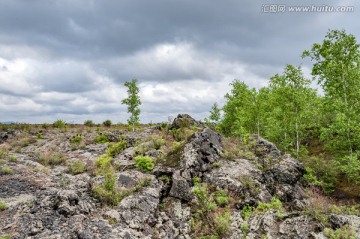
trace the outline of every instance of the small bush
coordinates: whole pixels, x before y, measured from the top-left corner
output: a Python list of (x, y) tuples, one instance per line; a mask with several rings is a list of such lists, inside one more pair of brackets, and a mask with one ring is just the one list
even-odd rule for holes
[(59, 128), (62, 129), (66, 127), (66, 122), (62, 120), (59, 119), (57, 120), (53, 123), (53, 125), (55, 128)]
[(4, 210), (8, 209), (9, 206), (6, 204), (7, 203), (2, 200), (0, 200), (0, 211), (4, 211)]
[(217, 214), (215, 217), (215, 231), (216, 235), (222, 238), (228, 233), (231, 219), (231, 214), (227, 211), (223, 212), (225, 213)]
[(107, 135), (103, 134), (101, 134), (99, 135), (94, 138), (94, 142), (97, 143), (103, 144), (109, 142)]
[(108, 148), (106, 152), (106, 154), (112, 157), (116, 157), (118, 155), (123, 151), (126, 149), (127, 145), (127, 141), (124, 140), (116, 143), (110, 143)]
[(241, 216), (242, 216), (244, 220), (246, 220), (252, 215), (254, 208), (248, 205), (247, 205), (243, 207), (241, 211)]
[(105, 120), (103, 123), (104, 126), (109, 127), (112, 125), (112, 121), (110, 120)]
[(83, 173), (85, 169), (85, 164), (80, 160), (76, 160), (72, 162), (68, 165), (68, 167), (70, 172), (74, 175)]
[(113, 160), (113, 158), (108, 155), (104, 154), (106, 155), (101, 155), (100, 158), (99, 156), (95, 162), (96, 167), (101, 171), (96, 172), (98, 173), (96, 174), (102, 174), (102, 172), (107, 170), (107, 169), (111, 167), (111, 164)]
[(220, 190), (220, 191), (215, 192), (215, 198), (216, 202), (220, 207), (224, 207), (224, 206), (228, 205), (229, 201), (229, 199), (225, 191), (224, 190)]
[(347, 225), (344, 226), (335, 230), (329, 228), (325, 228), (324, 231), (324, 235), (328, 237), (330, 239), (356, 239), (354, 229)]
[(64, 154), (58, 153), (54, 153), (48, 160), (48, 164), (51, 165), (58, 165), (63, 164), (66, 160), (66, 156)]
[(154, 149), (158, 150), (159, 149), (165, 144), (165, 140), (161, 137), (152, 137), (151, 139)]
[(13, 170), (9, 167), (6, 165), (4, 167), (3, 165), (1, 172), (4, 174), (12, 174), (13, 172)]
[(249, 230), (249, 225), (247, 221), (246, 221), (242, 223), (241, 227), (241, 231), (245, 234), (247, 234)]
[(43, 139), (43, 136), (39, 131), (36, 135), (37, 138), (39, 139)]
[(86, 120), (84, 123), (85, 126), (92, 127), (95, 125), (93, 121), (91, 120)]
[(271, 203), (264, 203), (259, 201), (257, 208), (256, 207), (255, 212), (259, 213), (263, 213), (269, 211), (270, 209), (274, 209), (279, 210), (282, 208), (282, 204), (280, 200), (274, 197), (273, 197), (271, 201)]
[(39, 159), (39, 163), (40, 163), (45, 166), (50, 165), (58, 165), (63, 164), (66, 160), (66, 156), (63, 154), (58, 152), (54, 152), (50, 151), (51, 152), (45, 152), (41, 155), (40, 155)]
[(78, 135), (75, 136), (70, 139), (70, 143), (75, 144), (80, 144), (82, 140), (82, 136)]
[(150, 171), (154, 168), (154, 164), (152, 158), (151, 158), (147, 156), (137, 156), (135, 159), (136, 167), (140, 170), (145, 172), (149, 172)]
[(121, 191), (113, 190), (109, 191), (103, 186), (97, 185), (93, 190), (93, 191), (95, 195), (101, 202), (101, 203), (110, 205), (111, 206), (115, 206), (125, 197), (129, 195), (130, 195), (131, 192), (128, 190), (119, 190)]
[(6, 156), (6, 152), (1, 150), (0, 151), (0, 159), (2, 159)]

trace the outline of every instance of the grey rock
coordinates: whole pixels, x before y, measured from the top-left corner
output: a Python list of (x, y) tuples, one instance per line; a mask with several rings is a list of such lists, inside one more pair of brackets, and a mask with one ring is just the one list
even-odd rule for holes
[(254, 136), (255, 141), (256, 139), (255, 151), (255, 155), (261, 158), (269, 157), (273, 159), (275, 159), (281, 156), (281, 153), (276, 146), (272, 143), (258, 136)]
[(118, 211), (114, 210), (110, 210), (106, 212), (105, 212), (104, 216), (107, 218), (108, 218), (117, 222), (121, 221), (120, 220), (120, 215)]
[(300, 217), (289, 218), (280, 224), (279, 228), (279, 232), (281, 236), (281, 238), (292, 238), (296, 239), (311, 238), (311, 234), (316, 233), (314, 234), (320, 233), (323, 229), (323, 228), (322, 224), (311, 219), (305, 216), (298, 216)]
[(192, 199), (193, 197), (191, 193), (191, 188), (188, 181), (180, 175), (180, 171), (176, 171), (173, 175), (172, 180), (172, 185), (169, 195), (173, 197), (188, 201)]
[(185, 114), (178, 114), (176, 118), (174, 119), (172, 123), (169, 127), (170, 130), (174, 129), (178, 129), (182, 127), (190, 127), (194, 125), (197, 125), (197, 121), (190, 116), (191, 115)]

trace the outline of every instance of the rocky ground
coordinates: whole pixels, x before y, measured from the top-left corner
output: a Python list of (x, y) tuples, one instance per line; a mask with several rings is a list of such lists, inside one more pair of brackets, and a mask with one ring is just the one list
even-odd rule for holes
[[(179, 115), (171, 125), (163, 124), (137, 127), (134, 133), (125, 126), (97, 127), (88, 127), (81, 125), (58, 128), (51, 126), (30, 126), (14, 129), (10, 128), (0, 131), (0, 238), (60, 238), (82, 239), (109, 238), (237, 238), (360, 238), (360, 214), (358, 205), (341, 205), (322, 195), (317, 188), (308, 186), (303, 178), (305, 171), (301, 163), (288, 155), (282, 155), (275, 145), (255, 136), (244, 142), (226, 138), (197, 122), (187, 115)], [(137, 163), (136, 156), (149, 156), (155, 164), (143, 168)], [(104, 165), (99, 157), (104, 159)]]

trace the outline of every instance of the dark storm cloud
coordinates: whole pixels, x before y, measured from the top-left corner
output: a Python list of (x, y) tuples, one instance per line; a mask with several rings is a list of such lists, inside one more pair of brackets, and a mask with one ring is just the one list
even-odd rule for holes
[[(143, 100), (143, 110), (146, 120), (156, 119), (161, 114), (170, 114), (185, 111), (204, 116), (214, 101), (223, 102), (223, 95), (229, 88), (228, 84), (235, 78), (246, 81), (251, 87), (262, 87), (269, 77), (280, 72), (286, 64), (303, 65), (310, 68), (309, 61), (302, 60), (300, 56), (302, 51), (310, 48), (313, 43), (321, 41), (328, 29), (345, 29), (359, 38), (359, 3), (355, 1), (313, 0), (259, 0), (253, 1), (231, 0), (218, 1), (212, 0), (184, 0), (180, 1), (158, 0), (120, 0), (106, 0), (102, 1), (88, 0), (1, 0), (0, 8), (0, 115), (16, 116), (16, 111), (28, 111), (28, 115), (43, 117), (45, 113), (52, 116), (63, 113), (67, 117), (82, 115), (97, 117), (116, 114), (126, 111), (119, 101), (126, 96), (122, 83), (136, 77), (140, 80)], [(345, 6), (355, 6), (355, 13), (261, 13), (262, 7), (267, 4), (284, 4), (288, 6), (324, 5)]]

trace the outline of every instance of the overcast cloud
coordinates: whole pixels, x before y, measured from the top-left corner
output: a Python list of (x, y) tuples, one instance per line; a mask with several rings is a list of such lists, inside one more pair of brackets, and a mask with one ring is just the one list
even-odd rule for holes
[[(168, 117), (181, 113), (189, 113), (198, 119), (206, 118), (213, 102), (224, 103), (224, 94), (230, 90), (229, 83), (235, 79), (245, 81), (249, 86), (259, 88), (266, 85), (269, 78), (276, 73), (281, 73), (286, 64), (302, 65), (307, 75), (310, 71), (310, 62), (301, 60), (301, 51), (310, 48), (313, 43), (322, 41), (328, 29), (343, 29), (360, 39), (360, 1), (306, 0), (195, 0), (62, 0), (0, 0), (0, 121), (11, 121), (37, 123), (52, 122), (57, 119), (80, 123), (89, 118), (99, 123), (109, 118), (114, 122), (125, 122), (128, 116), (126, 109), (120, 102), (126, 95), (125, 80), (138, 79), (141, 92), (142, 110), (141, 119), (142, 123), (167, 121)], [(288, 6), (355, 6), (353, 13), (304, 12), (265, 13), (261, 10), (269, 4), (279, 4)]]

